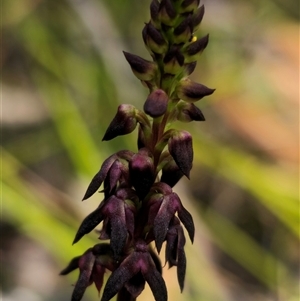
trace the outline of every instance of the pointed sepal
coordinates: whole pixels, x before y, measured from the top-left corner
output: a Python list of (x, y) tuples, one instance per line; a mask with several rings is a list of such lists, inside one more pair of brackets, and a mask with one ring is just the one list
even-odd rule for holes
[(209, 35), (207, 35), (199, 39), (196, 39), (196, 41), (192, 41), (184, 50), (185, 60), (186, 63), (189, 63), (197, 60), (201, 54), (207, 46), (209, 41)]
[(155, 75), (156, 71), (156, 64), (153, 62), (144, 59), (136, 55), (123, 51), (124, 54), (126, 59), (130, 66), (135, 76), (139, 79), (143, 81), (149, 81), (153, 79)]
[(150, 151), (146, 148), (141, 148), (138, 153), (133, 156), (129, 164), (129, 168), (131, 180), (134, 187), (140, 199), (143, 199), (147, 194), (153, 183), (155, 179), (155, 171), (153, 157)]
[(176, 88), (177, 96), (181, 99), (187, 102), (192, 103), (197, 101), (201, 99), (206, 96), (213, 94), (214, 90), (216, 89), (211, 89), (202, 84), (191, 81), (189, 78), (186, 78), (181, 80), (178, 84)]
[(180, 101), (177, 105), (176, 107), (177, 111), (177, 120), (181, 121), (182, 122), (201, 121), (205, 121), (205, 118), (201, 110), (192, 103), (188, 103), (183, 101)]
[(190, 133), (186, 131), (176, 131), (171, 137), (168, 142), (168, 148), (171, 155), (178, 166), (183, 173), (188, 179), (189, 177), (190, 171), (192, 167), (193, 158), (193, 154), (192, 137)]

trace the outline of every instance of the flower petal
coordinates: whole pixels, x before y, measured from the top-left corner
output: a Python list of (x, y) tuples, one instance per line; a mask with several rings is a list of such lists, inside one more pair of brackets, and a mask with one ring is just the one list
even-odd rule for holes
[(90, 249), (85, 252), (85, 254), (80, 257), (79, 262), (80, 274), (76, 284), (74, 288), (72, 296), (71, 301), (80, 301), (82, 298), (86, 289), (91, 283), (91, 276), (95, 260), (95, 256), (93, 254)]
[(177, 255), (177, 276), (178, 282), (182, 293), (184, 287), (184, 283), (186, 271), (186, 257), (184, 249), (185, 241), (185, 239), (182, 227), (180, 225), (178, 228), (178, 236)]
[(81, 224), (78, 230), (74, 239), (73, 244), (77, 243), (85, 234), (89, 233), (102, 221), (104, 217), (102, 213), (102, 205), (100, 205), (100, 206), (86, 217)]
[(145, 279), (149, 285), (151, 289), (153, 294), (156, 301), (166, 301), (168, 300), (168, 296), (166, 286), (164, 280), (159, 272), (155, 269), (152, 270), (152, 271), (143, 275)]
[(191, 134), (186, 131), (178, 131), (169, 139), (168, 144), (168, 148), (171, 155), (175, 161), (178, 166), (186, 177), (189, 178), (190, 171), (192, 167), (193, 157), (193, 153), (192, 138)]
[(119, 105), (118, 110), (116, 114), (105, 133), (104, 137), (103, 137), (102, 141), (107, 141), (113, 139), (118, 136), (125, 135), (131, 133), (136, 128), (137, 122), (136, 115), (136, 111), (135, 107), (129, 104), (123, 104)]
[(182, 204), (181, 205), (178, 210), (178, 216), (180, 220), (183, 224), (188, 232), (191, 242), (193, 243), (194, 238), (195, 230), (193, 219), (190, 213), (186, 210)]
[(92, 196), (99, 188), (106, 177), (109, 170), (114, 162), (117, 158), (117, 154), (114, 154), (112, 155), (104, 161), (99, 171), (93, 178), (87, 189), (87, 190), (83, 198), (83, 200), (85, 200)]

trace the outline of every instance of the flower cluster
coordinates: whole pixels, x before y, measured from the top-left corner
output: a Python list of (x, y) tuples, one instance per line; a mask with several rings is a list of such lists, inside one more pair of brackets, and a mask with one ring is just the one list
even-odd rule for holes
[(203, 114), (194, 103), (205, 96), (212, 94), (214, 90), (189, 79), (189, 75), (194, 71), (198, 57), (208, 44), (208, 34), (198, 40), (194, 34), (201, 22), (204, 12), (204, 6), (199, 6), (199, 0), (152, 0), (150, 7), (151, 19), (144, 27), (142, 34), (145, 45), (153, 60), (146, 60), (136, 55), (123, 52), (135, 76), (149, 89), (149, 94), (141, 111), (130, 104), (121, 104), (102, 139), (106, 141), (121, 135), (129, 134), (138, 128), (137, 152), (126, 150), (119, 151), (105, 160), (88, 187), (83, 199), (88, 199), (103, 186), (103, 199), (99, 206), (82, 221), (74, 240), (74, 244), (102, 223), (99, 239), (110, 241), (98, 244), (70, 262), (69, 266), (60, 273), (64, 275), (78, 268), (80, 273), (72, 297), (72, 301), (81, 300), (86, 288), (94, 282), (99, 292), (102, 288), (104, 274), (106, 270), (111, 272), (102, 294), (101, 301), (108, 301), (116, 295), (118, 301), (134, 301), (143, 290), (146, 281), (149, 285), (156, 301), (167, 301), (167, 290), (162, 275), (162, 265), (158, 256), (165, 241), (165, 260), (169, 267), (176, 266), (179, 286), (182, 292), (184, 285), (186, 266), (184, 225), (192, 242), (194, 238), (194, 224), (191, 214), (185, 209), (180, 198), (171, 188), (184, 176), (189, 177), (193, 161), (192, 135), (186, 131), (169, 128), (174, 121), (188, 122), (205, 120)]

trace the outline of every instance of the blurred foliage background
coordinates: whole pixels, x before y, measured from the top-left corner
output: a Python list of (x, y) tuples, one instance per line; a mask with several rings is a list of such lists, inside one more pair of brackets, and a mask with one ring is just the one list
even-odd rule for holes
[[(3, 301), (52, 301), (69, 300), (78, 272), (64, 278), (58, 276), (59, 271), (66, 266), (70, 259), (97, 243), (97, 234), (91, 233), (74, 246), (70, 245), (82, 219), (96, 207), (101, 198), (97, 195), (82, 204), (81, 199), (90, 180), (107, 156), (120, 149), (136, 150), (136, 133), (107, 142), (100, 141), (119, 104), (130, 103), (141, 109), (148, 93), (133, 75), (122, 54), (122, 49), (149, 59), (140, 36), (144, 22), (148, 21), (150, 1), (124, 0), (8, 0), (2, 2), (1, 83), (2, 114), (1, 119), (1, 192), (2, 205), (1, 228), (1, 292)], [(202, 100), (198, 104), (206, 117), (206, 123), (176, 124), (191, 132), (194, 138), (195, 160), (190, 181), (183, 179), (175, 188), (187, 208), (192, 212), (196, 225), (195, 245), (187, 244), (188, 265), (185, 290), (181, 295), (176, 280), (176, 269), (163, 269), (171, 301), (270, 301), (299, 301), (299, 161), (299, 2), (295, 0), (238, 1), (234, 0), (203, 0), (206, 12), (199, 35), (210, 34), (210, 43), (199, 61), (193, 79), (217, 90), (212, 96)], [(90, 301), (99, 299), (95, 287), (90, 287), (83, 300)], [(154, 300), (148, 287), (138, 300)]]

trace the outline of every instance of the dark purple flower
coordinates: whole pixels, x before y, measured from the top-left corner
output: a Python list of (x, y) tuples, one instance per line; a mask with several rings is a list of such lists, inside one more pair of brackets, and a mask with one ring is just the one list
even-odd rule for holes
[(138, 153), (134, 155), (129, 163), (129, 167), (132, 184), (136, 191), (140, 199), (143, 199), (147, 194), (153, 183), (155, 179), (155, 171), (153, 159), (153, 156), (150, 151), (146, 148), (141, 148)]
[(102, 140), (107, 141), (121, 135), (125, 135), (130, 133), (135, 129), (137, 125), (136, 110), (134, 106), (127, 104), (121, 104), (123, 105), (119, 105), (117, 113), (111, 122)]
[(145, 24), (145, 26), (142, 33), (144, 42), (147, 47), (153, 52), (159, 54), (166, 52), (168, 45), (167, 41), (166, 41), (161, 32), (157, 29), (155, 27), (150, 21), (149, 23)]
[(149, 95), (144, 104), (144, 112), (154, 118), (156, 117), (160, 117), (161, 116), (166, 112), (169, 98), (165, 91), (161, 89), (157, 89), (157, 90), (152, 91)]
[(188, 63), (196, 61), (201, 54), (207, 46), (209, 41), (209, 35), (207, 35), (203, 37), (194, 41), (194, 38), (192, 41), (189, 45), (185, 47), (185, 52), (184, 50), (185, 58), (185, 62)]
[(82, 298), (87, 287), (94, 282), (99, 293), (101, 289), (103, 284), (103, 279), (106, 269), (113, 270), (115, 264), (112, 257), (112, 253), (109, 244), (99, 244), (87, 250), (84, 254), (73, 259), (65, 269), (61, 271), (60, 275), (65, 275), (69, 273), (78, 268), (79, 268), (79, 277), (75, 285), (72, 296), (71, 301), (80, 301)]
[(167, 292), (165, 284), (160, 272), (158, 270), (151, 254), (149, 253), (147, 244), (144, 241), (140, 240), (136, 243), (134, 251), (125, 258), (117, 269), (112, 273), (107, 282), (102, 296), (101, 301), (108, 301), (112, 298), (125, 286), (134, 297), (138, 296), (143, 288), (145, 280), (149, 285), (156, 301), (167, 301)]
[(178, 47), (172, 47), (166, 54), (164, 58), (164, 71), (165, 73), (174, 75), (180, 72), (181, 72), (183, 64), (184, 64), (184, 57), (182, 53), (180, 51)]
[(158, 17), (159, 11), (160, 2), (157, 0), (152, 0), (151, 4), (150, 5), (150, 11), (151, 19), (154, 23), (158, 21)]
[(178, 44), (183, 43), (189, 41), (192, 35), (193, 31), (193, 26), (192, 17), (190, 14), (187, 18), (183, 19), (183, 20), (174, 30), (174, 42)]
[(199, 7), (195, 13), (194, 13), (192, 18), (193, 22), (193, 26), (194, 32), (197, 30), (203, 18), (205, 11), (204, 5), (203, 5)]
[(124, 54), (127, 61), (130, 65), (133, 72), (137, 78), (144, 81), (148, 81), (153, 79), (157, 68), (154, 62), (148, 61), (136, 55), (123, 51)]
[[(83, 221), (78, 230), (73, 243), (77, 242), (86, 234), (92, 231), (100, 222), (104, 221), (102, 232), (107, 233), (110, 239), (110, 244), (116, 258), (120, 255), (126, 242), (129, 233), (133, 237), (134, 227), (134, 216), (136, 212), (135, 204), (138, 200), (134, 190), (127, 188), (118, 189), (115, 194), (104, 200), (97, 209), (87, 216)], [(105, 228), (109, 225), (109, 229)]]
[(176, 131), (171, 137), (168, 142), (168, 148), (171, 155), (178, 166), (183, 173), (188, 179), (189, 177), (190, 171), (192, 167), (193, 157), (192, 136), (186, 131)]
[(176, 109), (177, 107), (177, 120), (178, 120), (182, 122), (201, 121), (205, 121), (205, 118), (201, 110), (192, 103), (188, 103), (183, 101), (181, 101), (177, 104)]
[(173, 192), (171, 187), (164, 183), (159, 182), (154, 184), (150, 191), (154, 193), (150, 197), (148, 201), (149, 210), (148, 217), (148, 222), (149, 226), (153, 226), (153, 232), (155, 240), (156, 247), (159, 253), (163, 243), (166, 238), (167, 233), (169, 228), (169, 224), (171, 220), (177, 212), (179, 218), (184, 225), (188, 232), (191, 241), (193, 241), (194, 235), (194, 225), (192, 217), (188, 211), (183, 206), (180, 199), (177, 194)]
[(181, 13), (186, 12), (191, 12), (198, 8), (200, 1), (201, 0), (184, 0), (181, 5)]
[(169, 185), (170, 187), (174, 187), (184, 174), (173, 159), (170, 159), (168, 163), (166, 163), (162, 169), (162, 173), (160, 181), (165, 183)]
[(162, 23), (166, 25), (171, 26), (173, 25), (175, 20), (174, 19), (176, 16), (176, 11), (171, 1), (172, 0), (161, 0), (161, 2), (159, 8), (159, 18)]
[(184, 64), (184, 75), (187, 76), (188, 76), (193, 73), (196, 67), (197, 63), (196, 61), (193, 62)]
[[(128, 162), (130, 160), (134, 153), (130, 151), (126, 150), (124, 150), (116, 153), (112, 155), (104, 161), (99, 171), (93, 178), (87, 189), (87, 190), (83, 198), (83, 200), (85, 200), (92, 196), (100, 187), (103, 182), (106, 178), (109, 173), (110, 170), (116, 160), (120, 159), (120, 163), (124, 163), (122, 168), (121, 166), (122, 175), (126, 178), (126, 174)], [(121, 177), (117, 173), (117, 177), (113, 179), (114, 181), (112, 182), (114, 182)], [(111, 178), (114, 175), (110, 175)]]
[(184, 79), (179, 82), (179, 83), (176, 88), (176, 91), (179, 98), (190, 103), (196, 102), (204, 97), (212, 94), (215, 90), (216, 89), (211, 89), (199, 83), (194, 82), (189, 79)]
[[(120, 151), (112, 155), (104, 161), (100, 169), (89, 184), (83, 200), (90, 197), (103, 186), (101, 191), (104, 196), (98, 207), (83, 220), (75, 236), (73, 243), (77, 243), (83, 236), (91, 232), (101, 224), (101, 230), (96, 230), (100, 240), (109, 240), (109, 244), (99, 244), (87, 250), (84, 254), (73, 259), (60, 274), (64, 275), (78, 268), (79, 276), (72, 295), (72, 301), (80, 301), (89, 285), (94, 282), (99, 293), (103, 285), (103, 277), (106, 270), (111, 271), (100, 301), (109, 301), (116, 296), (116, 301), (135, 301), (148, 282), (156, 301), (167, 301), (167, 290), (162, 275), (162, 266), (158, 256), (165, 241), (165, 260), (169, 267), (176, 266), (179, 286), (183, 291), (186, 271), (185, 239), (183, 227), (187, 230), (190, 239), (193, 243), (195, 231), (192, 216), (184, 207), (179, 196), (171, 189), (184, 175), (189, 178), (193, 162), (193, 148), (191, 134), (172, 128), (172, 123), (177, 120), (182, 122), (203, 121), (205, 116), (193, 103), (206, 96), (212, 94), (214, 90), (190, 80), (189, 76), (195, 69), (198, 57), (208, 44), (208, 35), (197, 40), (195, 33), (204, 16), (204, 6), (198, 7), (200, 0), (152, 0), (150, 7), (151, 19), (144, 27), (142, 34), (146, 47), (152, 57), (151, 61), (124, 51), (125, 57), (135, 75), (149, 91), (142, 111), (129, 104), (123, 104), (119, 106), (116, 114), (105, 132), (103, 140), (110, 140), (118, 136), (132, 133), (138, 125), (138, 152)], [(153, 242), (156, 248), (151, 247)]]

